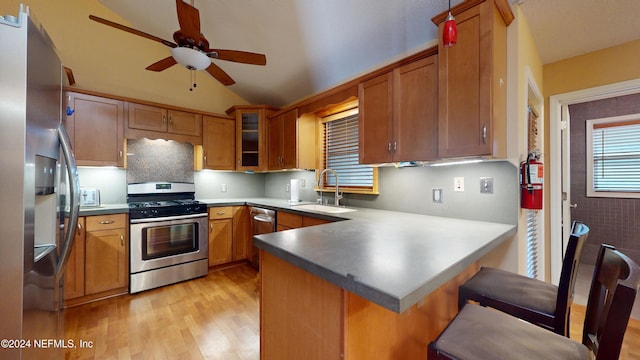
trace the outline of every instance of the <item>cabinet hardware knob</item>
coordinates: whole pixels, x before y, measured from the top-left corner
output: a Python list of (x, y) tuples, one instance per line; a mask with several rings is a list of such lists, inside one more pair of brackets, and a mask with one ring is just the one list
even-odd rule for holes
[(121, 246), (122, 246), (126, 245), (124, 243), (124, 236), (122, 235), (120, 235)]
[(82, 226), (81, 223), (78, 223), (77, 226), (77, 234), (80, 235), (82, 230)]
[(100, 221), (99, 224), (103, 224), (104, 225), (108, 224), (112, 224), (116, 222), (113, 220), (102, 220), (104, 221)]

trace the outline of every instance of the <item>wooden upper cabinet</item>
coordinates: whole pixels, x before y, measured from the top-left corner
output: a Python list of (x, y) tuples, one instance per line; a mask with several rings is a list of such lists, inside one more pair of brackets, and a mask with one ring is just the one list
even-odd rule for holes
[(361, 83), (359, 89), (359, 127), (360, 163), (377, 163), (406, 161), (433, 160), (437, 158), (437, 98), (438, 94), (437, 57), (433, 55), (398, 67), (377, 77)]
[(393, 110), (394, 114), (393, 131), (393, 161), (435, 160), (437, 156), (438, 97), (438, 79), (437, 56), (431, 56), (400, 67), (394, 70), (394, 103)]
[[(508, 22), (503, 16), (504, 11), (510, 11), (504, 0), (474, 1), (478, 4), (471, 7), (464, 3), (451, 10), (456, 18), (458, 34), (457, 44), (453, 47), (445, 48), (440, 40), (438, 47), (439, 53), (439, 131), (439, 157), (487, 156), (506, 157), (506, 30)], [(439, 40), (442, 39), (444, 21), (439, 24)]]
[(163, 132), (167, 132), (167, 110), (162, 108), (147, 105), (132, 103), (128, 103), (128, 128)]
[(72, 115), (66, 115), (65, 126), (68, 131), (77, 163), (82, 166), (124, 166), (124, 105), (123, 101), (100, 97), (81, 93), (67, 92), (68, 106), (74, 111)]
[[(269, 146), (268, 159), (268, 166), (269, 170), (289, 169), (298, 168), (298, 133), (297, 129), (298, 115), (297, 109), (293, 109), (268, 120), (268, 142)], [(306, 146), (314, 146), (312, 141)]]
[(235, 137), (236, 127), (235, 120), (227, 118), (209, 116), (205, 115), (203, 118), (203, 167), (207, 169), (228, 170), (235, 170)]
[(127, 138), (138, 138), (145, 137), (153, 139), (162, 139), (189, 142), (193, 144), (202, 144), (202, 115), (200, 114), (163, 108), (151, 105), (128, 102), (126, 103), (127, 111), (127, 121), (126, 134)]
[(391, 147), (393, 112), (392, 113), (393, 99), (393, 72), (389, 72), (372, 79), (361, 83), (359, 87), (359, 151), (360, 163), (366, 164), (391, 161)]
[(180, 134), (196, 136), (200, 136), (202, 133), (202, 115), (198, 114), (180, 111), (172, 110), (168, 110), (168, 132), (176, 134)]
[(243, 170), (266, 171), (268, 166), (267, 158), (268, 154), (267, 141), (267, 117), (279, 109), (266, 106), (235, 106), (225, 111), (236, 118), (236, 170)]

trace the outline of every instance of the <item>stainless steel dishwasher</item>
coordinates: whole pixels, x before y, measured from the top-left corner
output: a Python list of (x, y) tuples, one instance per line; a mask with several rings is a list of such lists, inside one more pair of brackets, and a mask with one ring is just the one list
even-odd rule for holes
[[(250, 214), (251, 218), (252, 236), (262, 234), (276, 232), (276, 212), (273, 210), (255, 207), (251, 207)], [(257, 268), (259, 267), (259, 251), (251, 241), (251, 250), (249, 260), (252, 265)]]

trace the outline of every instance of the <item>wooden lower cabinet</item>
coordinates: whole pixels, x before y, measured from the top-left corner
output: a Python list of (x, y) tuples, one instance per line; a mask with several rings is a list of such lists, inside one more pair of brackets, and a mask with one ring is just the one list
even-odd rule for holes
[(128, 293), (128, 265), (129, 261), (128, 250), (128, 222), (126, 213), (80, 217), (75, 240), (65, 272), (64, 298), (66, 307), (108, 297)]
[(279, 211), (277, 217), (277, 223), (276, 230), (280, 231), (323, 224), (331, 222), (332, 221), (314, 217), (295, 214), (284, 211)]
[(85, 217), (79, 217), (73, 246), (69, 256), (64, 275), (63, 295), (65, 300), (70, 299), (77, 298), (85, 295), (85, 240)]
[(209, 237), (208, 241), (209, 249), (209, 266), (223, 265), (232, 262), (246, 259), (249, 229), (249, 212), (247, 206), (226, 206), (224, 207), (213, 207), (209, 209)]
[(400, 314), (389, 310), (324, 280), (267, 252), (260, 250), (260, 322), (261, 360), (316, 359), (426, 359), (427, 344), (435, 339), (457, 312), (457, 287), (472, 276), (477, 271), (478, 265), (474, 263), (455, 277)]

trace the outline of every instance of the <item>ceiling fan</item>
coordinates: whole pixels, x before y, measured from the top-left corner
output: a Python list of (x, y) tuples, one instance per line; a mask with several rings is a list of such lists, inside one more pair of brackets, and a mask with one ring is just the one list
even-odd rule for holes
[(236, 83), (228, 74), (210, 60), (215, 59), (255, 65), (266, 65), (266, 55), (249, 52), (233, 50), (213, 49), (209, 48), (209, 43), (200, 30), (200, 23), (199, 10), (181, 0), (176, 0), (177, 14), (180, 27), (173, 35), (174, 43), (135, 29), (89, 14), (89, 19), (160, 43), (171, 48), (171, 55), (145, 68), (148, 70), (160, 72), (178, 63), (190, 70), (205, 70), (212, 76), (226, 86)]

